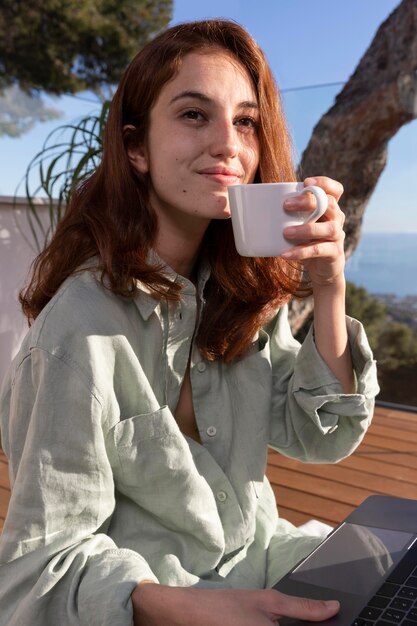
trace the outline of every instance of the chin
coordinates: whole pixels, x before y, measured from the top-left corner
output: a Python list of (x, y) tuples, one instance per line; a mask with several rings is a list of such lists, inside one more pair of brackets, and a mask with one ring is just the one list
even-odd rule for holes
[(217, 211), (213, 214), (212, 219), (221, 220), (226, 220), (231, 218), (231, 214), (228, 206), (221, 211)]
[(213, 219), (230, 219), (231, 215), (228, 196), (226, 191), (226, 195), (223, 195), (216, 197), (216, 206), (213, 212)]

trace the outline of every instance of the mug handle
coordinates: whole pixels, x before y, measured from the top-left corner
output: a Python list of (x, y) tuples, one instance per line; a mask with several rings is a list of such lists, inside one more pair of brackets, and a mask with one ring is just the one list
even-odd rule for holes
[(308, 186), (304, 187), (301, 193), (312, 192), (316, 199), (316, 207), (314, 211), (310, 214), (308, 216), (304, 223), (307, 223), (318, 220), (326, 211), (328, 207), (328, 199), (327, 195), (323, 189), (317, 186)]

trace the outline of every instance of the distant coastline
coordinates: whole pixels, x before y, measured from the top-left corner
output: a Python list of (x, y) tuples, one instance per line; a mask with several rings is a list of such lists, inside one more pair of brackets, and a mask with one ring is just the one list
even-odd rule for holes
[[(363, 233), (358, 246), (352, 256), (348, 259), (346, 269), (346, 276), (348, 280), (364, 288), (371, 294), (402, 299), (411, 296), (417, 296), (417, 233)], [(415, 301), (411, 297), (410, 305)]]

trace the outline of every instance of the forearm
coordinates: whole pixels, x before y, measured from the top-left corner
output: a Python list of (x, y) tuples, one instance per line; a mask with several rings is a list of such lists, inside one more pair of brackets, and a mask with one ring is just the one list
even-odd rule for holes
[(355, 393), (355, 380), (350, 352), (345, 317), (345, 281), (343, 275), (336, 281), (330, 285), (321, 286), (313, 285), (314, 303), (314, 338), (317, 349), (323, 359), (340, 382), (345, 393)]
[[(294, 248), (281, 254), (285, 258), (303, 262), (311, 278), (314, 298), (314, 336), (317, 349), (320, 355), (341, 384), (344, 392), (348, 394), (355, 391), (355, 378), (352, 366), (345, 319), (344, 236), (343, 226), (345, 217), (338, 204), (344, 187), (338, 182), (326, 177), (319, 176), (312, 178), (308, 178), (303, 182), (306, 186), (318, 184), (327, 194), (329, 204), (325, 214), (316, 222), (307, 222), (300, 226), (285, 229), (284, 234), (289, 241), (294, 240)], [(308, 194), (303, 194), (297, 198), (285, 203), (286, 210), (312, 210)]]
[(286, 616), (307, 620), (322, 621), (336, 614), (339, 609), (339, 603), (305, 599), (286, 595), (274, 590), (227, 589), (213, 590), (184, 587), (173, 587), (151, 584), (144, 584), (136, 587), (132, 594), (134, 617), (134, 626), (164, 626), (168, 623), (172, 626), (219, 626), (225, 624), (229, 626), (262, 626), (268, 623), (276, 623), (278, 618)]

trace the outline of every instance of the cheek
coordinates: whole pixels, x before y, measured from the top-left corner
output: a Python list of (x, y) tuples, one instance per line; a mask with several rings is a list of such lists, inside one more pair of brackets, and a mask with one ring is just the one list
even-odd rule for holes
[(163, 146), (159, 154), (155, 155), (155, 163), (154, 172), (158, 177), (167, 179), (168, 177), (172, 182), (179, 181), (184, 175), (185, 169), (189, 160), (189, 151), (186, 145), (173, 140), (171, 144)]
[(247, 151), (246, 158), (246, 169), (249, 179), (253, 180), (256, 174), (259, 164), (259, 151), (257, 147)]

